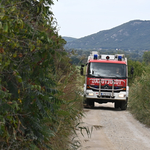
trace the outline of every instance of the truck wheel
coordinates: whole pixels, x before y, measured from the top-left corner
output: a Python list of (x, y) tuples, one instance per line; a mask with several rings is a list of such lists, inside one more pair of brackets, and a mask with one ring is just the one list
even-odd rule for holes
[(115, 102), (115, 107), (117, 110), (120, 106), (120, 102)]
[(89, 108), (94, 107), (94, 101), (91, 99), (85, 99), (83, 103), (84, 107), (85, 108)]
[(84, 98), (83, 101), (83, 107), (86, 108), (87, 108), (88, 104), (88, 102), (86, 98)]
[(121, 108), (120, 106), (121, 110), (126, 110), (127, 109), (127, 105), (128, 99), (125, 100), (127, 101), (122, 101), (121, 104)]
[(88, 99), (89, 101), (89, 103), (90, 107), (94, 107), (94, 101), (92, 99)]

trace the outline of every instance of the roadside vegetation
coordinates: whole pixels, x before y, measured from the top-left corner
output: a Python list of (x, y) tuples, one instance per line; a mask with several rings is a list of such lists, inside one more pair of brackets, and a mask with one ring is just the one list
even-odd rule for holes
[(150, 51), (146, 52), (145, 52), (143, 56), (143, 63), (137, 62), (130, 62), (134, 67), (135, 73), (133, 79), (129, 82), (131, 82), (129, 98), (129, 109), (134, 116), (141, 122), (150, 127)]
[(58, 35), (56, 22), (50, 8), (54, 4), (52, 0), (5, 0), (1, 0), (0, 3), (0, 149), (5, 150), (26, 150), (24, 149), (33, 150), (43, 150), (52, 149), (56, 150), (69, 149), (77, 149), (79, 142), (74, 140), (74, 136), (76, 132), (76, 128), (80, 128), (80, 119), (82, 115), (82, 102), (78, 86), (80, 84), (78, 78), (79, 72), (74, 65), (71, 64), (70, 56), (71, 54), (66, 52), (63, 47), (66, 42), (62, 37)]

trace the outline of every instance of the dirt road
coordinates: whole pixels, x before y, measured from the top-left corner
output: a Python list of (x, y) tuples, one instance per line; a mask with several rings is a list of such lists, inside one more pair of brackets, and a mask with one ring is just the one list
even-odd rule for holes
[(150, 128), (147, 128), (136, 120), (133, 117), (129, 112), (130, 111), (122, 111), (114, 109), (114, 107), (112, 103), (102, 104), (101, 105), (96, 103), (96, 104), (95, 108), (91, 109), (84, 109), (85, 113), (85, 117), (83, 119), (84, 125), (89, 127), (94, 126), (91, 138), (88, 138), (87, 134), (85, 133), (84, 132), (84, 137), (80, 134), (79, 133), (79, 138), (81, 142), (82, 145), (81, 150), (150, 150)]

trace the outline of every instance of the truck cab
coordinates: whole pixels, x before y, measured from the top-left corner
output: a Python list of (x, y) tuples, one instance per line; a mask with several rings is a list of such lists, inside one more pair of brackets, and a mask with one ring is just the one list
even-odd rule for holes
[[(85, 108), (87, 106), (94, 107), (94, 102), (100, 103), (105, 103), (110, 102), (114, 103), (114, 107), (117, 108), (121, 108), (122, 110), (126, 110), (127, 106), (129, 92), (128, 79), (128, 74), (127, 59), (124, 54), (106, 55), (99, 55), (99, 53), (95, 51), (93, 51), (88, 58), (87, 62), (87, 66), (85, 78), (84, 91), (84, 104)], [(81, 74), (83, 75), (83, 65), (81, 68), (82, 72)]]

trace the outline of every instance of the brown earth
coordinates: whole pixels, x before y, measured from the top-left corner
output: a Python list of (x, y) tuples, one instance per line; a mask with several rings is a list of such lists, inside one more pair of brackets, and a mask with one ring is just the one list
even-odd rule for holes
[(87, 135), (85, 131), (84, 134), (84, 138), (79, 132), (79, 139), (81, 143), (82, 147), (79, 149), (84, 150), (150, 150), (150, 128), (146, 128), (143, 124), (139, 123), (130, 113), (129, 111), (122, 111), (114, 109), (114, 104), (110, 103), (104, 104), (97, 104), (97, 102), (95, 107), (91, 109), (84, 109), (85, 113), (85, 118), (84, 116), (82, 120), (84, 124), (84, 126), (91, 128), (92, 126), (94, 127), (90, 138)]

